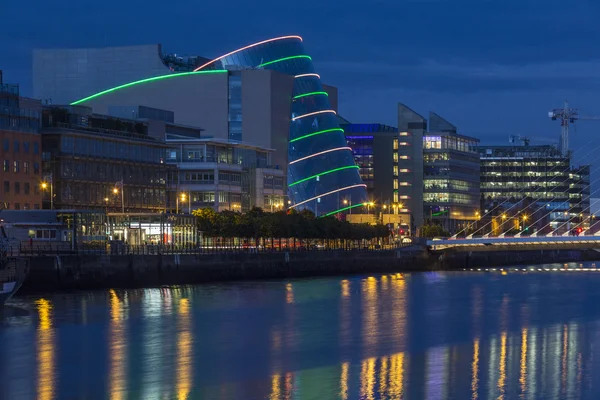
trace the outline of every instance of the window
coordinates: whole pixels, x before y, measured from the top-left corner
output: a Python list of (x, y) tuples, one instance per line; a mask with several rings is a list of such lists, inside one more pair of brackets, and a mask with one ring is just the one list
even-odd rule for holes
[(27, 153), (28, 154), (30, 149), (30, 145), (29, 141), (24, 141), (23, 143), (23, 147), (24, 153)]
[(13, 164), (13, 171), (14, 173), (18, 173), (20, 169), (19, 166), (19, 161), (14, 161)]
[(8, 181), (4, 181), (3, 186), (4, 186), (3, 190), (4, 188), (4, 193), (6, 194), (10, 193), (10, 182)]
[(34, 193), (35, 195), (39, 195), (40, 191), (40, 188), (38, 186), (34, 186)]
[(3, 144), (4, 151), (7, 152), (9, 151), (9, 139), (4, 139)]
[(16, 210), (20, 210), (20, 203), (15, 203), (14, 205), (14, 209)]
[(40, 170), (39, 163), (35, 162), (34, 163), (34, 174), (39, 174)]
[(31, 183), (28, 182), (24, 183), (24, 193), (25, 195), (29, 195), (30, 193), (30, 184)]
[(14, 193), (16, 194), (20, 194), (20, 182), (15, 182), (14, 185)]
[(19, 141), (15, 140), (14, 143), (14, 152), (17, 153), (20, 151), (20, 145)]
[(24, 163), (23, 161), (23, 169), (25, 174), (29, 174), (29, 162), (25, 161)]
[(30, 209), (30, 205), (29, 203), (25, 203), (24, 206), (23, 210), (24, 208), (24, 210), (28, 210)]
[(10, 170), (10, 161), (8, 160), (4, 160), (3, 165), (3, 172), (9, 172)]
[(35, 155), (39, 154), (39, 143), (35, 142), (34, 143), (33, 150), (34, 148), (33, 152)]
[(34, 208), (35, 210), (39, 210), (40, 209), (40, 205), (36, 203), (35, 205), (34, 203)]

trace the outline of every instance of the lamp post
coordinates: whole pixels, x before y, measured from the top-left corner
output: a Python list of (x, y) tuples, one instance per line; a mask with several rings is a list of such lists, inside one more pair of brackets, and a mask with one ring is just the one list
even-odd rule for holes
[(176, 214), (180, 213), (179, 212), (179, 202), (181, 201), (183, 204), (186, 200), (186, 195), (187, 194), (183, 193), (181, 195), (177, 197), (176, 202)]
[(349, 214), (352, 214), (352, 201), (350, 196), (350, 200), (346, 199), (343, 200), (343, 204), (346, 206), (347, 205), (349, 205)]
[(124, 187), (123, 180), (116, 182), (114, 189), (113, 187), (113, 194), (117, 195), (119, 194), (119, 190), (120, 188), (121, 198), (122, 213), (124, 214)]
[(53, 208), (53, 177), (52, 173), (47, 177), (46, 181), (42, 182), (41, 186), (44, 191), (49, 187), (50, 191), (50, 199), (51, 211)]

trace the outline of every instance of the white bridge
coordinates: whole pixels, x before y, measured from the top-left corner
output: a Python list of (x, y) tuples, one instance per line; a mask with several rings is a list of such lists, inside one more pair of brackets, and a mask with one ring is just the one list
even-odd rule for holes
[(474, 251), (521, 250), (530, 250), (547, 248), (552, 249), (569, 249), (596, 248), (600, 249), (600, 235), (591, 235), (587, 236), (582, 235), (578, 236), (557, 236), (503, 237), (458, 238), (454, 239), (450, 238), (428, 240), (427, 245), (433, 250), (444, 250), (449, 249)]

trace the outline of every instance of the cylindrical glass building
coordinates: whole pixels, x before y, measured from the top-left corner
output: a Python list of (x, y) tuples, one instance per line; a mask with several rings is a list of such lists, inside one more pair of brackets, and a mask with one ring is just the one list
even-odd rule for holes
[(319, 75), (315, 72), (311, 57), (305, 52), (300, 36), (288, 36), (264, 41), (240, 49), (220, 57), (198, 68), (197, 70), (220, 69), (237, 66), (269, 69), (294, 76), (288, 143), (288, 194), (291, 206), (297, 209), (309, 209), (319, 216), (331, 215), (353, 208), (362, 206), (367, 200), (365, 185), (361, 181), (351, 150), (347, 145), (343, 130), (339, 126), (336, 114), (331, 108), (327, 93), (323, 89)]

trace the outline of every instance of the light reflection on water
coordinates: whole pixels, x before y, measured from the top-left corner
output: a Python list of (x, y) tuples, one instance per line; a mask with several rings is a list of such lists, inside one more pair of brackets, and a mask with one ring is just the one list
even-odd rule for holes
[(4, 313), (0, 334), (0, 398), (13, 399), (107, 398), (182, 399), (396, 399), (409, 398), (452, 399), (497, 399), (600, 398), (600, 358), (596, 352), (600, 345), (600, 312), (596, 306), (600, 298), (600, 276), (593, 273), (468, 273), (388, 275), (274, 282), (260, 282), (137, 290), (111, 290), (104, 292), (18, 297), (11, 304), (25, 313)]

